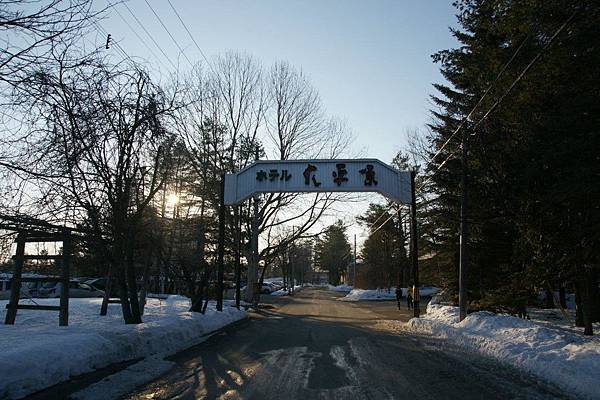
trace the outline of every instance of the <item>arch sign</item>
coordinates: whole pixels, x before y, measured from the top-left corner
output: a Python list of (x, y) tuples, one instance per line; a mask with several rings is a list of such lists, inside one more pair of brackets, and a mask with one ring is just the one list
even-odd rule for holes
[[(396, 203), (411, 204), (411, 255), (413, 267), (413, 277), (414, 287), (418, 287), (418, 249), (416, 237), (416, 203), (414, 187), (415, 171), (400, 171), (376, 159), (356, 159), (342, 160), (259, 160), (237, 173), (225, 174), (222, 182), (219, 221), (218, 277), (220, 293), (216, 308), (221, 311), (223, 306), (223, 286), (225, 218), (225, 206), (230, 205), (237, 205), (259, 193), (314, 192), (378, 192)], [(247, 273), (246, 302), (254, 302), (260, 290), (258, 286), (258, 241), (257, 202), (254, 207), (253, 229), (251, 242), (252, 254)], [(238, 251), (236, 266), (236, 307), (240, 307), (241, 270)], [(414, 300), (414, 316), (419, 317), (419, 301), (417, 296)]]
[(376, 159), (353, 159), (351, 160), (289, 160), (279, 161), (259, 160), (237, 173), (225, 175), (224, 190), (224, 205), (233, 205), (238, 204), (258, 193), (305, 192), (377, 192), (396, 202), (406, 204), (411, 204), (411, 171), (399, 171)]

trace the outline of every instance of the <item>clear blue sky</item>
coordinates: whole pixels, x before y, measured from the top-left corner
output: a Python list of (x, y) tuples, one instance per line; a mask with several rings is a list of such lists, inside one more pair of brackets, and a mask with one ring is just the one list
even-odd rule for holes
[[(267, 66), (278, 60), (285, 60), (304, 71), (319, 91), (328, 112), (345, 120), (354, 133), (353, 153), (389, 162), (399, 149), (406, 146), (407, 130), (422, 129), (429, 120), (430, 96), (434, 92), (431, 83), (443, 81), (438, 66), (433, 64), (430, 56), (436, 51), (457, 46), (448, 28), (456, 25), (455, 11), (451, 5), (452, 0), (313, 0), (309, 1), (275, 0), (171, 0), (206, 56), (210, 58), (229, 50), (243, 51), (256, 57)], [(122, 4), (116, 6), (120, 13), (143, 38), (160, 60), (156, 60), (114, 10), (101, 24), (130, 55), (148, 59), (153, 67), (168, 63)], [(187, 69), (187, 64), (144, 0), (131, 0), (126, 3), (171, 59)], [(166, 0), (148, 0), (193, 62), (201, 60), (201, 56)], [(381, 201), (381, 196), (373, 195), (360, 202), (344, 206), (344, 212), (336, 212), (320, 221), (324, 227), (341, 217), (349, 226), (348, 236), (357, 235), (359, 247), (366, 237), (365, 230), (355, 223), (355, 215), (363, 213), (369, 201)], [(101, 42), (106, 38), (99, 32), (97, 40)], [(116, 52), (114, 46), (109, 51)]]
[[(320, 93), (328, 112), (347, 121), (355, 136), (354, 150), (366, 156), (389, 161), (400, 147), (405, 146), (407, 130), (422, 128), (429, 119), (429, 95), (433, 93), (431, 83), (443, 80), (429, 56), (436, 51), (454, 46), (448, 27), (456, 24), (451, 0), (399, 0), (395, 1), (337, 0), (290, 1), (286, 0), (171, 0), (208, 58), (228, 50), (242, 50), (258, 58), (267, 66), (277, 60), (285, 60), (306, 72)], [(168, 64), (160, 52), (137, 24), (123, 5), (116, 5), (119, 11), (162, 61), (156, 60), (114, 11), (101, 24), (129, 54), (149, 59), (153, 65)], [(144, 0), (129, 0), (127, 4), (174, 62), (179, 58), (182, 68), (187, 68), (187, 64)], [(166, 0), (148, 0), (193, 62), (200, 60), (201, 56), (170, 7)]]

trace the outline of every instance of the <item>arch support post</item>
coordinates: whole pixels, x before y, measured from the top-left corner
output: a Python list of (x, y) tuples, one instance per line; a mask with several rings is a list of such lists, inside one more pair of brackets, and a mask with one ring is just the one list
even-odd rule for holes
[(413, 278), (413, 309), (415, 318), (420, 318), (420, 303), (419, 280), (418, 257), (418, 239), (417, 224), (416, 201), (416, 195), (415, 180), (416, 172), (414, 169), (411, 173), (411, 247), (412, 274)]

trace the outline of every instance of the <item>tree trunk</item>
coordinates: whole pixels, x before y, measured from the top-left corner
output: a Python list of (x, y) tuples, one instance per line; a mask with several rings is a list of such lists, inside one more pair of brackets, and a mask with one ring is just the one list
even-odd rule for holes
[(578, 277), (575, 284), (575, 292), (576, 312), (575, 325), (578, 327), (583, 327), (584, 325), (583, 315), (582, 308), (582, 287), (579, 277)]
[(545, 308), (548, 309), (552, 309), (555, 307), (554, 302), (553, 295), (549, 287), (548, 286), (545, 290)]
[(594, 269), (588, 266), (584, 266), (580, 271), (579, 275), (581, 292), (582, 293), (581, 300), (582, 312), (584, 331), (584, 335), (593, 335), (593, 326), (592, 326), (595, 308), (595, 302), (594, 295), (597, 290), (597, 281), (595, 271)]
[(590, 300), (592, 308), (591, 314), (592, 322), (600, 322), (600, 290), (598, 286), (598, 269), (596, 265), (592, 265), (588, 271), (588, 275), (586, 281), (588, 283), (590, 292)]
[(142, 322), (140, 310), (140, 306), (138, 298), (136, 276), (134, 263), (133, 258), (133, 246), (131, 243), (128, 251), (126, 267), (126, 271), (128, 291), (132, 317), (132, 321), (129, 323), (137, 324)]
[(566, 291), (564, 285), (561, 284), (559, 288), (559, 300), (561, 307), (565, 309), (567, 308), (566, 297)]
[(124, 270), (125, 266), (122, 259), (117, 261), (118, 264), (115, 269), (117, 270), (116, 278), (116, 282), (118, 286), (119, 294), (121, 305), (123, 317), (126, 324), (134, 323), (133, 318), (131, 311), (127, 288), (126, 275)]

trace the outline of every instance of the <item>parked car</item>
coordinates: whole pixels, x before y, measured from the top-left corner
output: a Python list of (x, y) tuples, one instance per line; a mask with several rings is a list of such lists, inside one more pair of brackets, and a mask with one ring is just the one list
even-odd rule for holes
[[(277, 289), (272, 285), (268, 283), (263, 283), (261, 289), (260, 293), (263, 294), (269, 294), (275, 291), (280, 290), (278, 289)], [(241, 287), (241, 291), (245, 291), (246, 290), (246, 286)]]
[(98, 290), (105, 291), (106, 289), (107, 279), (105, 278), (91, 278), (83, 281), (84, 283), (89, 285)]
[[(69, 286), (69, 298), (85, 298), (102, 297), (104, 296), (104, 292), (89, 285), (88, 284), (76, 281), (70, 281)], [(60, 297), (62, 287), (62, 283), (58, 282), (48, 282), (41, 287), (38, 291), (39, 297), (44, 297), (55, 298)]]
[(283, 288), (283, 282), (279, 281), (273, 281), (275, 282), (271, 282), (267, 283), (269, 284), (274, 288), (274, 292), (275, 291), (279, 290)]
[[(23, 282), (21, 288), (21, 292), (20, 297), (23, 298), (35, 297), (34, 294), (37, 294), (36, 288), (32, 288), (32, 284), (40, 282)], [(0, 300), (5, 300), (10, 299), (11, 287), (11, 281), (7, 279), (8, 280), (0, 280)]]

